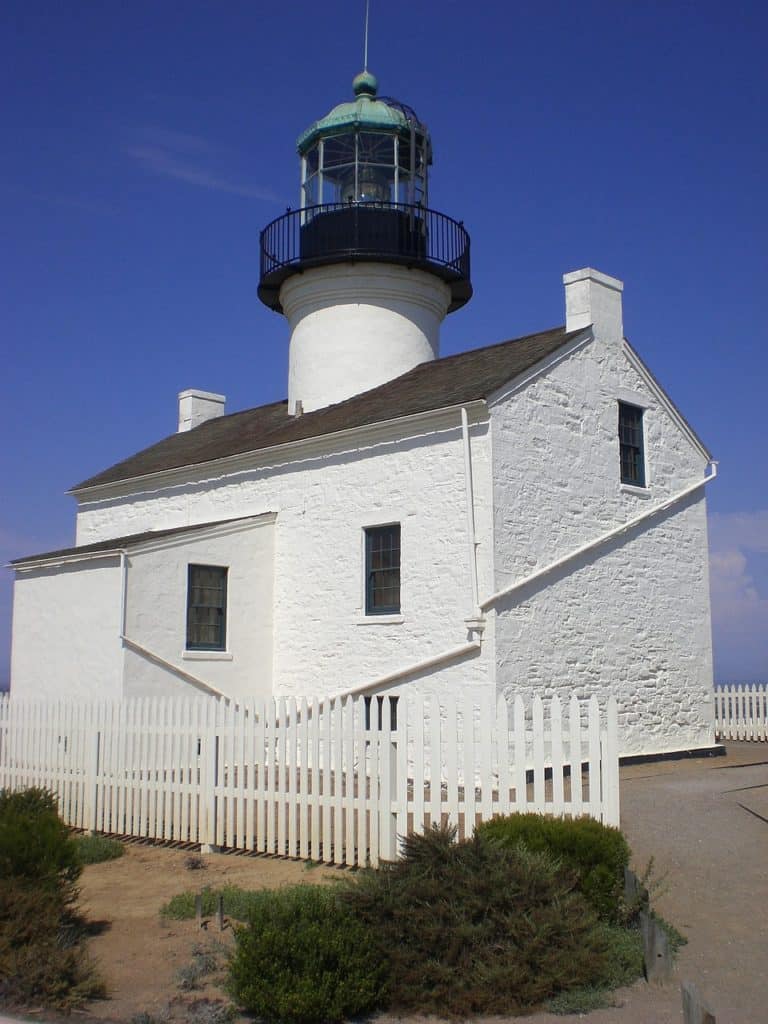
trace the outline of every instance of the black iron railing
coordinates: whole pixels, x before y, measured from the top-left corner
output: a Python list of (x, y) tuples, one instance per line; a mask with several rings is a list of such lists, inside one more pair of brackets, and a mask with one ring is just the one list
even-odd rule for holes
[(279, 291), (283, 282), (291, 275), (313, 267), (349, 261), (379, 261), (423, 269), (437, 275), (449, 285), (452, 297), (449, 311), (460, 307), (471, 297), (470, 268), (470, 238), (462, 224), (441, 213), (418, 206), (389, 203), (333, 203), (287, 212), (267, 225), (260, 235), (260, 273), (259, 296), (271, 308), (280, 310)]

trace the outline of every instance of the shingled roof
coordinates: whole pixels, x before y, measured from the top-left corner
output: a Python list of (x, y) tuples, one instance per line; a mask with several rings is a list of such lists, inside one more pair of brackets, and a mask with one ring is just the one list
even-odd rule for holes
[(122, 549), (128, 549), (150, 541), (167, 538), (176, 535), (193, 533), (219, 526), (251, 520), (268, 519), (272, 513), (263, 513), (255, 515), (234, 517), (210, 522), (156, 530), (152, 530), (91, 543), (69, 547), (17, 558), (10, 561), (8, 565), (17, 567), (39, 562), (67, 558), (71, 556), (83, 556), (118, 553)]
[(576, 337), (581, 331), (566, 332), (563, 326), (421, 364), (397, 378), (345, 401), (295, 417), (288, 414), (286, 400), (212, 419), (191, 430), (174, 434), (72, 487), (75, 491), (263, 449), (294, 441), (322, 436), (353, 428), (486, 398), (505, 384)]

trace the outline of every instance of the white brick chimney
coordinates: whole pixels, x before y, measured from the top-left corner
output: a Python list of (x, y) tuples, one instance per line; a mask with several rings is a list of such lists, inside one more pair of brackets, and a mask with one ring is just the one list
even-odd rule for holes
[(194, 389), (190, 389), (179, 393), (178, 398), (178, 432), (189, 431), (206, 421), (224, 415), (226, 396)]
[(596, 334), (623, 339), (622, 304), (623, 282), (591, 268), (583, 268), (564, 275), (566, 315), (566, 330), (570, 331), (584, 328), (590, 324), (594, 325)]

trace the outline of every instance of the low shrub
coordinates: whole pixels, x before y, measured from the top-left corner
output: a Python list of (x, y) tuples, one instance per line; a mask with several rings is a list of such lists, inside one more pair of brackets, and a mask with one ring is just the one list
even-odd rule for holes
[(104, 990), (84, 950), (83, 924), (73, 909), (77, 891), (75, 884), (82, 869), (75, 842), (57, 815), (55, 797), (43, 790), (31, 789), (15, 793), (0, 791), (0, 1002), (11, 1004), (35, 1004), (70, 1010), (86, 999), (102, 995)]
[(224, 897), (224, 912), (227, 917), (239, 921), (246, 921), (253, 907), (258, 904), (261, 895), (259, 891), (246, 890), (234, 885), (227, 885), (219, 889), (205, 887), (198, 892), (188, 890), (171, 898), (168, 903), (162, 906), (160, 912), (162, 917), (177, 920), (192, 919), (196, 913), (196, 895), (202, 895), (202, 914), (207, 917), (217, 913), (219, 895)]
[(18, 792), (0, 791), (0, 878), (15, 879), (20, 883), (26, 882), (58, 895), (62, 907), (72, 902), (76, 896), (75, 883), (82, 870), (77, 854), (76, 846), (66, 826), (58, 817), (55, 798), (52, 794), (40, 789), (28, 789)]
[(104, 862), (122, 857), (125, 852), (125, 847), (120, 841), (101, 835), (76, 835), (74, 839), (78, 860), (81, 865), (89, 865)]
[(609, 959), (608, 936), (584, 897), (575, 890), (576, 872), (562, 867), (549, 853), (490, 841), (482, 832), (462, 843), (455, 842), (455, 828), (434, 828), (423, 836), (411, 835), (403, 843), (403, 858), (374, 871), (363, 872), (343, 890), (344, 901), (366, 928), (376, 958), (387, 966), (390, 1005), (399, 1011), (468, 1017), (480, 1014), (514, 1014), (535, 1006), (560, 991), (591, 985), (603, 976)]
[(632, 984), (643, 974), (643, 940), (639, 929), (605, 923), (601, 924), (608, 950), (603, 969), (589, 985), (561, 993), (547, 1001), (546, 1009), (558, 1014), (584, 1013), (614, 1005), (611, 993), (614, 989)]
[(549, 853), (577, 872), (579, 889), (602, 919), (615, 922), (621, 919), (624, 869), (629, 863), (630, 849), (623, 835), (618, 829), (606, 826), (591, 818), (565, 819), (530, 813), (498, 817), (483, 823), (477, 829), (478, 834), (511, 848), (521, 843), (530, 850)]
[(384, 978), (380, 957), (374, 950), (367, 931), (334, 890), (327, 887), (303, 885), (272, 891), (254, 892), (247, 925), (236, 929), (236, 947), (230, 965), (229, 991), (240, 1005), (264, 1021), (282, 1024), (332, 1024), (376, 1008), (381, 1002)]

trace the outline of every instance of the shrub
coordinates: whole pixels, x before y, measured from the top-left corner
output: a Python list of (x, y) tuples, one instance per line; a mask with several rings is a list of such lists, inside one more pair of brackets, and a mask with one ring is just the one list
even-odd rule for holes
[(103, 994), (103, 988), (83, 949), (83, 926), (73, 909), (77, 893), (75, 883), (81, 871), (76, 845), (65, 826), (57, 816), (55, 798), (43, 790), (30, 789), (16, 793), (0, 791), (0, 1000), (9, 1003), (36, 1003), (68, 1010), (88, 998)]
[(644, 954), (642, 937), (639, 929), (607, 924), (601, 924), (608, 948), (608, 953), (603, 970), (590, 985), (562, 993), (547, 1001), (546, 1008), (552, 1012), (560, 1014), (584, 1013), (614, 1005), (610, 994), (614, 989), (634, 983), (643, 973)]
[(623, 890), (623, 872), (629, 861), (630, 849), (622, 833), (617, 829), (606, 826), (590, 818), (565, 819), (529, 813), (495, 818), (480, 825), (477, 833), (511, 848), (521, 843), (533, 851), (549, 852), (578, 873), (578, 887), (602, 919), (615, 922), (620, 918)]
[(455, 843), (455, 828), (434, 828), (423, 836), (411, 835), (404, 842), (402, 860), (362, 873), (344, 891), (345, 902), (367, 927), (375, 953), (388, 966), (390, 1002), (397, 1010), (463, 1016), (517, 1012), (537, 1005), (560, 990), (588, 985), (604, 973), (608, 956), (607, 936), (584, 897), (574, 890), (576, 873), (563, 867), (548, 853), (490, 841), (481, 833), (462, 843)]
[[(233, 920), (246, 921), (253, 907), (258, 904), (263, 895), (260, 891), (246, 890), (234, 885), (227, 885), (219, 889), (204, 887), (199, 893), (202, 897), (202, 912), (207, 918), (217, 912), (219, 895), (224, 897), (224, 914)], [(195, 903), (198, 893), (188, 890), (171, 898), (168, 903), (162, 906), (160, 912), (161, 916), (175, 920), (192, 919), (196, 912)]]
[(0, 791), (0, 878), (13, 878), (58, 894), (62, 906), (72, 902), (76, 894), (74, 885), (81, 872), (76, 846), (67, 828), (57, 815), (55, 797), (44, 790), (29, 789), (17, 792)]
[(236, 948), (230, 964), (229, 991), (243, 1007), (265, 1021), (287, 1024), (329, 1024), (372, 1010), (381, 1000), (383, 985), (382, 967), (366, 931), (334, 891), (326, 887), (304, 885), (255, 893), (247, 925), (236, 929)]
[(125, 854), (125, 846), (118, 840), (101, 835), (76, 835), (74, 839), (78, 860), (81, 865), (90, 865), (120, 858)]

